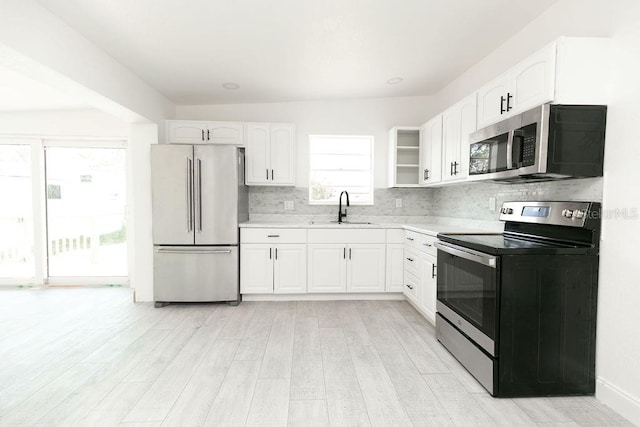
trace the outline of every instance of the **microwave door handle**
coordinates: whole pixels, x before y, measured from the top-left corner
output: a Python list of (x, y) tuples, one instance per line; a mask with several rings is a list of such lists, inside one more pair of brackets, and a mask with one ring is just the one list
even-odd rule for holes
[(514, 133), (512, 151), (513, 155), (513, 159), (515, 163), (518, 168), (522, 167), (523, 161), (523, 141), (524, 139), (522, 135), (515, 135)]
[(513, 148), (514, 130), (510, 130), (508, 134), (507, 147), (507, 168), (508, 170), (513, 168)]

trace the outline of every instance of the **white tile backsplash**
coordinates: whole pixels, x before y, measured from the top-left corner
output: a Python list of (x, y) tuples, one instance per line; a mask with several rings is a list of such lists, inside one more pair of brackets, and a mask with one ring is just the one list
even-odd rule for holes
[[(369, 221), (379, 223), (422, 223), (426, 222), (472, 224), (479, 226), (489, 226), (498, 219), (498, 211), (489, 210), (489, 198), (495, 196), (497, 210), (506, 201), (539, 200), (561, 200), (602, 201), (602, 178), (590, 178), (560, 181), (540, 182), (521, 184), (501, 184), (490, 182), (480, 182), (454, 185), (440, 188), (408, 188), (374, 189), (374, 205), (368, 206), (351, 205), (348, 209), (348, 219), (354, 221)], [(330, 220), (337, 216), (337, 205), (308, 205), (308, 189), (300, 187), (250, 187), (249, 196), (250, 219), (254, 220), (267, 221), (288, 221), (301, 222)], [(294, 201), (294, 209), (284, 212), (284, 201)], [(402, 199), (402, 207), (396, 207), (396, 199)]]

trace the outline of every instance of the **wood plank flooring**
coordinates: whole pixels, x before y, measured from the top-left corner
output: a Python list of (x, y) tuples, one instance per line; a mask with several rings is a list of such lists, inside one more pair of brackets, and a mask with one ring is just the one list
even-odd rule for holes
[(225, 304), (175, 304), (157, 310), (150, 304), (131, 304), (131, 291), (120, 288), (79, 288), (75, 289), (0, 290), (0, 426), (54, 425), (67, 426), (288, 426), (430, 425), (434, 426), (505, 425), (604, 426), (632, 425), (593, 397), (493, 399), (435, 339), (433, 327), (405, 301), (245, 302), (234, 308)]

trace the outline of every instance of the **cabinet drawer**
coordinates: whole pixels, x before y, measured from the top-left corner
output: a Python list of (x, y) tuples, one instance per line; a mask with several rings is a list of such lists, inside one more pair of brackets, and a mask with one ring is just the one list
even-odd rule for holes
[(386, 239), (386, 229), (348, 229), (343, 228), (339, 229), (308, 229), (308, 243), (342, 243), (346, 244), (357, 243), (385, 243)]
[(419, 275), (419, 260), (420, 256), (419, 252), (406, 248), (404, 252), (404, 272), (413, 274), (417, 276)]
[(419, 242), (419, 246), (420, 250), (425, 252), (431, 255), (436, 256), (437, 254), (437, 250), (434, 245), (437, 240), (437, 237), (429, 236), (431, 235), (420, 234)]
[(241, 243), (306, 243), (307, 239), (307, 229), (271, 228), (241, 228)]
[(404, 241), (404, 243), (408, 245), (408, 247), (416, 249), (420, 249), (420, 240), (422, 235), (418, 233), (413, 231), (405, 230)]
[(418, 302), (418, 288), (420, 283), (418, 278), (412, 274), (404, 274), (404, 286), (403, 293), (410, 299), (416, 303)]
[(386, 243), (389, 244), (400, 244), (405, 243), (405, 231), (402, 229), (387, 229), (386, 232)]

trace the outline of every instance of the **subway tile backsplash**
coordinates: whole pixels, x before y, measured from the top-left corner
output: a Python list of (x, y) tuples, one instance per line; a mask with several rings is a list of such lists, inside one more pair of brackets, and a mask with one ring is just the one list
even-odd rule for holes
[[(373, 206), (349, 206), (349, 219), (394, 222), (427, 222), (443, 218), (476, 220), (481, 221), (497, 221), (498, 210), (504, 201), (541, 200), (561, 200), (602, 201), (602, 178), (591, 178), (560, 181), (540, 182), (521, 184), (500, 184), (486, 181), (466, 184), (457, 184), (440, 188), (407, 188), (375, 189)], [(308, 188), (296, 187), (250, 187), (249, 195), (250, 215), (251, 220), (289, 220), (294, 217), (305, 221), (331, 218), (337, 215), (337, 206), (308, 205)], [(496, 197), (496, 211), (489, 210), (489, 197)], [(284, 210), (284, 201), (294, 201), (294, 210)], [(396, 208), (396, 199), (402, 199), (402, 207)]]

